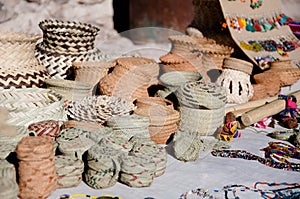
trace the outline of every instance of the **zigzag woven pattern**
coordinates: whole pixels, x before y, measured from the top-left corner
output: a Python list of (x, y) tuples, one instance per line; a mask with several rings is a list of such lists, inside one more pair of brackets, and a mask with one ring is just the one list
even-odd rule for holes
[(58, 53), (81, 52), (88, 51), (94, 49), (94, 44), (95, 38), (99, 29), (91, 24), (87, 24), (79, 22), (66, 21), (50, 20), (45, 20), (40, 22), (39, 26), (43, 31), (43, 42), (47, 50), (53, 50)]
[(13, 88), (23, 88), (38, 87), (42, 87), (44, 84), (45, 79), (49, 78), (48, 72), (45, 70), (40, 70), (40, 71), (28, 69), (23, 70), (15, 69), (1, 69), (0, 67), (0, 88), (6, 89)]
[(48, 53), (42, 51), (38, 48), (36, 48), (35, 53), (36, 58), (42, 63), (49, 73), (50, 77), (53, 78), (62, 79), (66, 79), (68, 74), (68, 70), (72, 67), (72, 62), (93, 61), (100, 61), (102, 57), (101, 54), (103, 53), (98, 49), (96, 49), (96, 48), (91, 51), (87, 51), (87, 53), (85, 54), (64, 55)]

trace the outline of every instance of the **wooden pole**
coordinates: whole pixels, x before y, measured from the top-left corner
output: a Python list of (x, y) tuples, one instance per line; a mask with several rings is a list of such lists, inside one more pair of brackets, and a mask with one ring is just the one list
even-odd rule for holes
[[(268, 103), (250, 110), (246, 112), (241, 115), (241, 120), (244, 126), (249, 126), (253, 124), (266, 117), (268, 117), (276, 114), (280, 112), (286, 108), (286, 104), (285, 100), (278, 99)], [(300, 90), (297, 91), (289, 94), (287, 95), (294, 95), (297, 99), (298, 101), (300, 98)]]

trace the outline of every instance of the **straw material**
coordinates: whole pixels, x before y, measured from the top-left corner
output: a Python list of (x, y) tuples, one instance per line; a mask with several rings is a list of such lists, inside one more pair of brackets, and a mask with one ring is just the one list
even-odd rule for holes
[(188, 62), (186, 59), (181, 56), (178, 55), (170, 52), (168, 53), (167, 54), (162, 56), (159, 58), (162, 63), (165, 64), (178, 64)]
[[(1, 156), (0, 163), (0, 178), (5, 177), (3, 178), (12, 179), (14, 181), (18, 180), (16, 178), (16, 170), (15, 165), (11, 163), (6, 160), (6, 157), (2, 158)], [(2, 192), (0, 190), (0, 197)], [(15, 146), (13, 150), (13, 151), (15, 150)]]
[(294, 67), (292, 65), (292, 61), (290, 60), (279, 60), (277, 61), (271, 62), (271, 68), (274, 69), (284, 69), (284, 68), (286, 69)]
[(94, 47), (94, 41), (97, 34), (100, 29), (90, 24), (72, 21), (45, 20), (39, 23), (39, 26), (43, 32), (43, 44), (49, 49), (55, 49), (55, 52), (61, 53), (70, 52), (79, 52), (92, 50)]
[(25, 66), (29, 66), (38, 64), (37, 63), (37, 61), (34, 56), (34, 52), (35, 44), (41, 37), (41, 35), (36, 35), (19, 32), (1, 32), (0, 37), (0, 66), (3, 67), (5, 66), (10, 67), (14, 67), (21, 68)]
[(253, 64), (250, 62), (235, 58), (229, 57), (230, 58), (225, 58), (223, 64), (222, 68), (225, 69), (225, 68), (229, 69), (233, 69), (236, 70), (241, 71), (249, 75), (253, 74), (252, 73), (253, 68)]
[(90, 91), (90, 90), (92, 87), (91, 85), (83, 82), (69, 80), (59, 79), (46, 79), (45, 81), (45, 85), (46, 83), (48, 89), (50, 89), (56, 93), (57, 93), (63, 96), (66, 100), (75, 101), (80, 100), (89, 95)]
[(19, 190), (19, 188), (17, 182), (13, 179), (5, 177), (0, 177), (0, 196), (1, 198), (12, 199), (18, 198)]
[(114, 61), (115, 65), (113, 71), (101, 79), (98, 86), (100, 94), (105, 95), (120, 97), (128, 100), (133, 102), (136, 99), (140, 97), (148, 97), (148, 88), (153, 84), (157, 84), (157, 78), (159, 74), (159, 66), (154, 60), (145, 58), (127, 58), (121, 58)]
[(254, 92), (253, 87), (250, 81), (250, 75), (244, 72), (233, 69), (232, 69), (227, 68), (223, 69), (222, 73), (218, 78), (216, 82), (216, 84), (220, 85), (226, 89), (226, 101), (230, 103), (232, 103), (239, 104), (248, 102), (252, 97)]
[(174, 72), (170, 72), (162, 74), (159, 79), (163, 86), (167, 87), (171, 92), (173, 92), (179, 87), (183, 84), (188, 83), (186, 82), (198, 81), (202, 79), (202, 75), (198, 72), (190, 71), (172, 71)]
[(52, 140), (50, 137), (32, 136), (27, 136), (22, 139), (18, 144), (16, 151), (17, 157), (19, 161), (18, 166), (20, 197), (22, 198), (47, 198), (58, 187), (57, 182), (57, 178), (54, 160), (54, 153)]
[(68, 116), (78, 121), (83, 121), (96, 122), (102, 125), (106, 121), (112, 116), (117, 115), (129, 115), (135, 108), (134, 104), (133, 104), (128, 101), (118, 97), (101, 95), (99, 96), (91, 96), (85, 97), (82, 101), (75, 102), (68, 107), (66, 111)]
[(98, 49), (96, 48), (92, 50), (79, 54), (64, 54), (52, 53), (45, 50), (41, 49), (39, 43), (36, 47), (35, 52), (35, 56), (43, 66), (47, 69), (49, 73), (52, 78), (60, 79), (64, 79), (67, 78), (68, 74), (68, 70), (72, 67), (72, 63), (74, 62), (89, 61), (99, 61), (103, 59), (103, 57), (102, 52)]
[(268, 84), (253, 84), (254, 93), (252, 99), (251, 97), (251, 101), (262, 99), (269, 97), (275, 96), (279, 94), (280, 92), (280, 85), (277, 83), (268, 82)]
[(78, 81), (84, 82), (94, 86), (95, 85), (99, 82), (99, 78), (100, 79), (107, 75), (110, 68), (111, 67), (109, 62), (101, 61), (97, 61), (99, 62), (73, 62), (72, 65), (75, 70), (75, 80)]
[(300, 78), (300, 68), (281, 68), (283, 69), (270, 68), (270, 69), (258, 74), (255, 74), (253, 78), (254, 78), (255, 82), (259, 84), (261, 83), (266, 84), (271, 81), (272, 82), (277, 81), (278, 83), (281, 87), (291, 85), (297, 82)]
[(165, 105), (157, 104), (149, 104), (148, 106), (146, 105), (138, 107), (134, 112), (136, 114), (148, 117), (150, 122), (149, 127), (150, 138), (158, 144), (166, 144), (171, 135), (175, 132), (178, 128), (177, 124), (179, 120), (179, 112), (173, 109), (173, 107)]
[(226, 108), (222, 107), (218, 109), (211, 110), (207, 109), (194, 109), (183, 106), (181, 107), (180, 108), (180, 118), (179, 127), (180, 131), (187, 132), (192, 132), (197, 133), (202, 136), (213, 135), (217, 129), (218, 128), (223, 124), (223, 118), (225, 113), (225, 109)]
[(185, 84), (184, 84), (177, 89), (175, 93), (178, 99), (179, 103), (183, 106), (187, 106), (187, 107), (199, 109), (199, 108), (216, 109), (220, 108), (225, 106), (226, 100), (226, 92), (224, 88), (214, 83), (208, 82), (207, 83), (202, 81), (196, 81), (194, 82), (189, 82)]
[(135, 102), (135, 104), (137, 107), (138, 108), (153, 106), (157, 105), (171, 107), (169, 108), (173, 108), (173, 102), (167, 99), (159, 97), (145, 97), (141, 98), (137, 98)]
[(0, 66), (0, 88), (6, 89), (15, 88), (31, 88), (42, 87), (44, 86), (44, 82), (49, 76), (49, 75), (46, 69), (42, 70), (39, 70), (27, 68), (1, 68)]
[(33, 123), (45, 120), (66, 120), (65, 116), (63, 112), (63, 98), (59, 95), (50, 91), (49, 89), (33, 88), (27, 88), (23, 89), (7, 89), (0, 91), (0, 95), (1, 107), (8, 108), (9, 112), (7, 123), (17, 126), (27, 126)]

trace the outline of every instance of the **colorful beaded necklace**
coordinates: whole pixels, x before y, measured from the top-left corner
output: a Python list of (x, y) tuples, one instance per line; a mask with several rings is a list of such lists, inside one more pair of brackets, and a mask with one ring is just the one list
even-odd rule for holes
[(286, 170), (291, 171), (295, 171), (300, 172), (300, 164), (298, 163), (294, 163), (287, 160), (287, 158), (300, 159), (300, 149), (290, 145), (280, 142), (269, 142), (269, 146), (260, 150), (265, 151), (265, 158), (263, 158), (251, 153), (244, 150), (214, 150), (210, 153), (214, 156), (232, 158), (239, 158), (249, 160), (255, 160), (265, 165), (273, 168)]

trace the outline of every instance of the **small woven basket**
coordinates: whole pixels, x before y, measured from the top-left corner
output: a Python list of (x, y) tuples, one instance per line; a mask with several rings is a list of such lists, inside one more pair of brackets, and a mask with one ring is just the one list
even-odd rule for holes
[(15, 67), (20, 68), (26, 66), (37, 65), (37, 61), (34, 56), (34, 50), (36, 42), (41, 38), (41, 35), (36, 35), (19, 32), (1, 32), (0, 37), (0, 66), (3, 67), (7, 66), (8, 67)]
[(48, 88), (61, 95), (67, 100), (73, 101), (77, 101), (80, 100), (89, 95), (90, 91), (92, 87), (91, 85), (83, 82), (69, 80), (55, 79), (46, 79), (45, 82)]
[[(107, 75), (110, 68), (110, 64), (107, 62), (103, 61), (100, 61), (96, 62), (73, 62), (72, 65), (74, 69), (75, 73), (75, 81), (78, 81), (87, 83), (93, 86), (97, 85), (100, 79)], [(93, 93), (93, 89), (92, 87), (90, 94), (92, 94)]]
[(71, 21), (47, 20), (39, 22), (39, 26), (43, 32), (43, 43), (48, 49), (52, 49), (59, 53), (73, 52), (77, 52), (88, 51), (94, 49), (94, 42), (99, 29), (93, 25), (79, 22)]
[(219, 127), (223, 124), (225, 111), (225, 107), (222, 107), (218, 109), (208, 110), (210, 109), (197, 109), (189, 108), (184, 106), (180, 106), (182, 107), (179, 107), (180, 111), (180, 118), (179, 127), (180, 131), (187, 132), (197, 133), (197, 134), (202, 136), (213, 135)]

